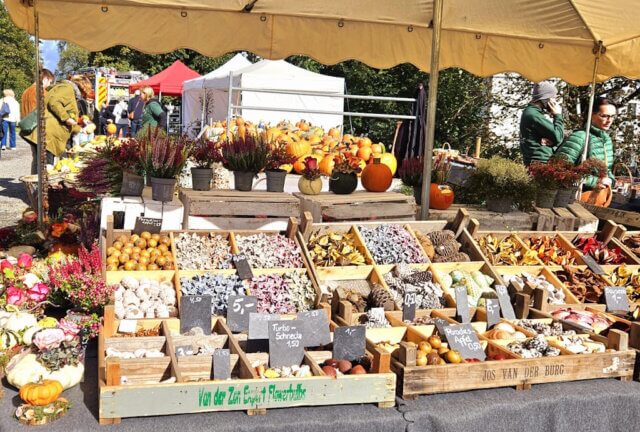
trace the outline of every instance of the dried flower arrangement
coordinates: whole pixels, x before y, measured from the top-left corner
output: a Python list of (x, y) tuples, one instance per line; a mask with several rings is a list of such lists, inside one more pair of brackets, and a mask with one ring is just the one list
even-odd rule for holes
[(321, 172), (319, 169), (318, 162), (316, 158), (309, 156), (305, 158), (304, 163), (305, 167), (301, 174), (303, 178), (312, 181), (317, 179), (321, 177)]

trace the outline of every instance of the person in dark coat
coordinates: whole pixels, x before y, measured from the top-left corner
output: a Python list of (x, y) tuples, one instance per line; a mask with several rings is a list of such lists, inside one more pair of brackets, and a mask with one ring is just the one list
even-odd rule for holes
[[(525, 166), (535, 161), (546, 163), (553, 155), (555, 150), (562, 142), (564, 138), (564, 123), (560, 105), (556, 102), (557, 88), (549, 82), (542, 82), (534, 85), (532, 100), (522, 113), (520, 125), (520, 145)], [(551, 122), (544, 113), (549, 113), (554, 117)]]
[(140, 90), (135, 90), (134, 97), (129, 100), (128, 107), (129, 118), (131, 121), (131, 136), (135, 137), (137, 133), (142, 127), (142, 120), (145, 104), (140, 95)]

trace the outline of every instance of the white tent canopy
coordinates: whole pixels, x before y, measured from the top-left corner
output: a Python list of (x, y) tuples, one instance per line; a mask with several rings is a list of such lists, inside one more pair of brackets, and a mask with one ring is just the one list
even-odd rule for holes
[[(289, 120), (293, 122), (303, 119), (326, 129), (343, 125), (343, 115), (335, 115), (269, 111), (267, 108), (277, 108), (303, 110), (343, 111), (344, 101), (342, 97), (326, 97), (311, 95), (280, 94), (245, 91), (241, 92), (241, 103), (236, 102), (239, 92), (235, 91), (234, 104), (255, 107), (264, 107), (264, 110), (240, 110), (235, 113), (254, 123), (263, 121), (275, 124), (282, 120)], [(233, 71), (233, 86), (252, 89), (297, 91), (302, 92), (321, 92), (344, 95), (344, 78), (326, 76), (297, 67), (282, 60), (275, 61), (263, 60), (253, 64)], [(222, 76), (218, 75), (217, 70), (195, 81), (204, 80), (205, 89), (220, 92), (225, 97), (215, 98), (213, 116), (207, 116), (207, 120), (224, 120), (227, 114), (228, 104), (229, 70)], [(189, 82), (185, 82), (184, 105), (189, 96)], [(185, 116), (185, 122), (194, 122), (190, 117)], [(216, 76), (208, 77), (215, 72)], [(198, 102), (198, 109), (202, 109)], [(196, 118), (200, 118), (199, 112)]]
[(227, 114), (228, 98), (228, 94), (227, 90), (222, 90), (212, 87), (211, 83), (220, 78), (228, 80), (229, 73), (251, 65), (252, 63), (241, 54), (236, 54), (233, 58), (215, 70), (201, 77), (200, 77), (183, 82), (182, 108), (183, 110), (183, 130), (193, 134), (195, 126), (201, 126), (212, 119), (218, 119), (225, 118)]

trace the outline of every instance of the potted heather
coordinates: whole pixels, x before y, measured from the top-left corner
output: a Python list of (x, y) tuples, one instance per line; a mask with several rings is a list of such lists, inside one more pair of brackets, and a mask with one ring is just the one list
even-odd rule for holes
[(207, 191), (211, 189), (211, 182), (213, 178), (213, 172), (212, 165), (217, 159), (217, 149), (214, 142), (203, 138), (196, 140), (190, 151), (190, 156), (196, 166), (191, 168), (192, 182), (193, 190), (202, 191)]
[(141, 196), (144, 189), (144, 170), (141, 163), (139, 142), (132, 138), (130, 139), (121, 141), (120, 145), (116, 146), (112, 153), (112, 160), (121, 168), (122, 172), (120, 195), (125, 196)]
[(471, 191), (486, 201), (487, 209), (491, 211), (506, 213), (512, 211), (514, 204), (525, 206), (530, 205), (534, 190), (531, 178), (523, 165), (505, 158), (495, 156), (490, 159), (478, 161), (476, 169), (469, 177), (464, 188)]
[(286, 149), (286, 146), (278, 143), (272, 143), (269, 150), (266, 167), (267, 191), (272, 192), (283, 192), (287, 171), (281, 168), (283, 165), (292, 164), (295, 162), (296, 158), (289, 155)]
[(172, 201), (177, 177), (181, 172), (185, 163), (190, 145), (189, 141), (186, 137), (173, 138), (165, 135), (156, 128), (149, 128), (146, 134), (139, 139), (141, 163), (152, 187), (152, 200), (165, 202)]
[(232, 139), (222, 144), (221, 153), (221, 161), (226, 169), (234, 172), (234, 177), (235, 189), (241, 191), (251, 191), (254, 177), (266, 167), (269, 150), (268, 145), (257, 137), (252, 135), (248, 135), (243, 138), (234, 135)]
[(334, 157), (335, 164), (329, 182), (329, 190), (337, 194), (348, 194), (352, 193), (356, 190), (358, 183), (357, 173), (361, 172), (360, 159), (354, 156), (350, 153), (341, 153)]
[(546, 162), (535, 161), (528, 166), (528, 171), (532, 178), (536, 188), (536, 206), (540, 208), (553, 208), (557, 194), (559, 185), (558, 186), (557, 176), (562, 174), (559, 172), (565, 170), (563, 166), (563, 160), (553, 158)]
[(322, 186), (321, 173), (318, 166), (318, 162), (316, 158), (309, 156), (304, 159), (304, 168), (301, 174), (301, 178), (299, 179), (298, 186), (300, 192), (306, 195), (317, 195), (321, 192)]
[(556, 178), (558, 185), (558, 192), (554, 201), (553, 207), (565, 207), (574, 202), (580, 182), (583, 178), (591, 173), (593, 159), (588, 160), (577, 166), (576, 166), (563, 156), (559, 158), (558, 164), (561, 168), (556, 174)]
[(415, 200), (418, 205), (421, 205), (422, 189), (423, 159), (421, 158), (410, 158), (403, 160), (399, 174), (404, 185), (413, 188), (413, 193)]

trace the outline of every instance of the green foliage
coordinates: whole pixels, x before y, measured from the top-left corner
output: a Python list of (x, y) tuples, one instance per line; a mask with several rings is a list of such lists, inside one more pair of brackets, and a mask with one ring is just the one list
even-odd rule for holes
[(490, 199), (496, 199), (512, 197), (516, 203), (522, 206), (527, 206), (532, 199), (535, 190), (531, 178), (523, 165), (505, 158), (493, 157), (491, 159), (480, 160), (477, 165), (477, 169), (473, 172), (465, 184), (465, 190), (472, 191), (483, 200)]
[(76, 45), (65, 42), (58, 42), (59, 58), (57, 66), (57, 73), (65, 77), (66, 77), (75, 71), (88, 65), (89, 51), (86, 50)]
[(12, 22), (2, 2), (0, 2), (0, 45), (2, 48), (0, 51), (0, 90), (5, 89), (13, 89), (16, 95), (18, 102), (24, 90), (32, 84), (34, 80), (35, 64), (35, 47), (27, 32), (19, 29)]

